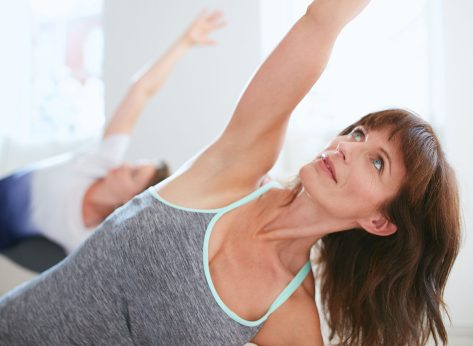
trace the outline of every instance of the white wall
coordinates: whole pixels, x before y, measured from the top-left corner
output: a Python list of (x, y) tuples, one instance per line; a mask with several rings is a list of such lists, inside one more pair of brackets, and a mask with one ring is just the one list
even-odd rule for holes
[(0, 115), (0, 144), (0, 171), (2, 173), (5, 163), (2, 156), (5, 150), (4, 145), (5, 140), (4, 136), (13, 132), (20, 133), (26, 133), (28, 124), (27, 120), (30, 113), (30, 97), (31, 49), (30, 45), (31, 35), (31, 12), (28, 0), (18, 0), (16, 1), (0, 1), (0, 8), (0, 93), (1, 96), (0, 101), (1, 110)]
[(162, 1), (139, 0), (135, 1), (119, 0), (110, 0), (105, 3), (104, 27), (105, 31), (105, 50), (104, 75), (106, 94), (106, 114), (110, 114), (126, 89), (129, 78), (144, 62), (160, 54), (179, 36), (194, 17), (205, 7), (209, 9), (222, 9), (229, 24), (214, 35), (219, 44), (215, 47), (206, 47), (194, 49), (180, 62), (166, 85), (147, 107), (136, 128), (137, 140), (133, 141), (127, 158), (132, 159), (143, 157), (164, 158), (171, 163), (171, 167), (175, 169), (218, 135), (228, 120), (243, 88), (259, 62), (260, 54), (259, 13), (258, 2), (254, 0), (224, 1), (200, 1), (184, 0)]
[(473, 128), (473, 64), (473, 22), (471, 18), (473, 11), (473, 0), (449, 0), (443, 1), (445, 21), (446, 105), (446, 115), (445, 142), (447, 155), (456, 171), (460, 186), (462, 208), (463, 212), (464, 236), (463, 246), (452, 273), (446, 292), (447, 302), (450, 306), (452, 316), (455, 326), (473, 328), (473, 300), (472, 296), (473, 288), (473, 241), (472, 237), (473, 227), (473, 168), (473, 138), (472, 134)]
[(30, 45), (31, 35), (31, 12), (28, 0), (19, 0), (14, 2), (6, 1), (0, 2), (0, 40), (1, 44), (0, 55), (0, 89), (2, 112), (0, 112), (0, 120), (2, 124), (0, 130), (0, 134), (10, 133), (12, 129), (26, 126), (27, 117), (30, 113), (29, 93), (31, 64), (31, 49)]

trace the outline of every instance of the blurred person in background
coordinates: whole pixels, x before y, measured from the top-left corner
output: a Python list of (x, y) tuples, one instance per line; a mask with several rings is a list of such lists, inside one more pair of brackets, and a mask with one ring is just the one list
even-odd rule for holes
[(103, 220), (117, 208), (148, 187), (156, 184), (169, 176), (169, 169), (165, 162), (155, 163), (144, 160), (133, 165), (124, 163), (124, 156), (131, 139), (131, 132), (145, 105), (163, 86), (176, 64), (192, 47), (213, 45), (216, 43), (208, 35), (224, 25), (223, 16), (218, 10), (210, 13), (204, 10), (166, 52), (153, 63), (142, 68), (131, 84), (125, 96), (105, 127), (100, 143), (86, 152), (67, 154), (37, 163), (8, 175), (0, 180), (0, 251), (8, 249), (34, 236), (41, 235), (57, 244), (69, 253), (81, 244)]

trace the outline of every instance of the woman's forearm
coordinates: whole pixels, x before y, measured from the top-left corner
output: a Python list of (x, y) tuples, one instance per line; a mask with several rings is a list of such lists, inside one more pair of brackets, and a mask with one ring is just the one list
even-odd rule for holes
[[(343, 27), (350, 21), (368, 4), (370, 0), (315, 0), (308, 8), (306, 14), (299, 19), (282, 41), (262, 65), (243, 94), (234, 114), (235, 124), (241, 123), (242, 118), (248, 117), (257, 126), (261, 126), (264, 134), (264, 127), (271, 129), (278, 123), (282, 126), (296, 106), (306, 94), (321, 75), (329, 59), (335, 41)], [(255, 119), (255, 117), (263, 118), (261, 120)]]
[(275, 163), (279, 154), (285, 134), (288, 121), (293, 110), (320, 77), (329, 59), (333, 46), (341, 28), (327, 25), (316, 20), (309, 11), (301, 17), (257, 71), (241, 98), (226, 129), (214, 145), (215, 148), (232, 148), (232, 155), (224, 154), (225, 157), (231, 157), (242, 166), (247, 162), (252, 179), (258, 179), (268, 171)]
[(258, 181), (274, 165), (280, 152), (290, 116), (297, 105), (317, 81), (323, 72), (331, 54), (332, 49), (339, 34), (346, 24), (358, 14), (368, 4), (369, 0), (314, 0), (305, 13), (295, 24), (258, 70), (242, 95), (227, 127), (210, 149), (227, 165), (235, 164), (239, 167), (246, 167), (247, 177), (250, 182)]
[(272, 121), (279, 122), (287, 118), (296, 106), (320, 77), (328, 61), (334, 44), (339, 32), (338, 28), (315, 20), (308, 11), (294, 26), (262, 65), (245, 91), (235, 111), (236, 118), (241, 114), (249, 114), (253, 117), (257, 116), (265, 118), (269, 125)]

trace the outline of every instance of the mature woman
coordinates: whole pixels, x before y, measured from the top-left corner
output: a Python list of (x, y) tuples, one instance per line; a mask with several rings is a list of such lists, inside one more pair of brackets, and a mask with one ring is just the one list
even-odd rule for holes
[(146, 162), (134, 165), (124, 164), (124, 156), (129, 144), (132, 130), (144, 107), (156, 92), (161, 89), (175, 65), (192, 47), (215, 44), (208, 36), (223, 24), (222, 14), (218, 11), (210, 13), (202, 12), (187, 29), (163, 55), (152, 64), (144, 68), (134, 81), (104, 130), (102, 140), (98, 146), (86, 152), (47, 160), (16, 172), (0, 180), (0, 250), (8, 248), (33, 235), (40, 234), (55, 242), (69, 252), (78, 247), (106, 217), (137, 194), (167, 177), (169, 173), (166, 165)]
[(301, 168), (298, 181), (293, 188), (284, 188), (274, 183), (261, 184), (277, 157), (291, 111), (322, 73), (332, 46), (341, 29), (362, 10), (369, 0), (316, 0), (259, 70), (243, 95), (228, 126), (218, 139), (171, 178), (141, 194), (111, 216), (85, 244), (61, 264), (37, 279), (5, 296), (0, 302), (0, 336), (10, 344), (34, 343), (127, 344), (240, 345), (250, 340), (259, 345), (323, 345), (317, 307), (314, 301), (315, 286), (309, 263), (309, 251), (314, 243), (320, 242), (320, 281), (322, 298), (332, 334), (344, 345), (422, 345), (430, 334), (445, 343), (447, 338), (440, 313), (445, 282), (458, 249), (458, 205), (454, 178), (430, 126), (406, 110), (389, 110), (368, 115), (341, 133), (311, 162)]

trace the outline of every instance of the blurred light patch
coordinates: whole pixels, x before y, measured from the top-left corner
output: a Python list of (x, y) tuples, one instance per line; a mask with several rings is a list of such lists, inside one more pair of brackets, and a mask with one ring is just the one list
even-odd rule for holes
[(100, 132), (104, 121), (104, 88), (102, 78), (102, 68), (104, 44), (103, 40), (102, 17), (103, 0), (88, 0), (84, 1), (68, 0), (31, 0), (32, 16), (32, 89), (31, 136), (37, 139), (49, 139), (75, 140), (96, 135)]

